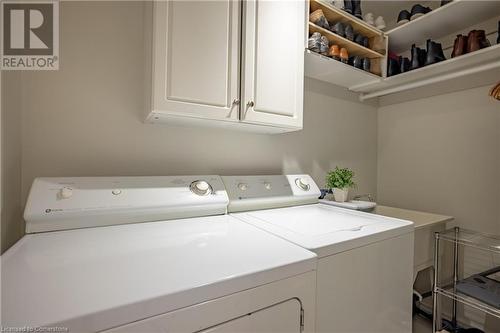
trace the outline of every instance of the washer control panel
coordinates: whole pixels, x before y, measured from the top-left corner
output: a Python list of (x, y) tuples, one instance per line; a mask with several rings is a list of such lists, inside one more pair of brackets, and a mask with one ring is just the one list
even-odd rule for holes
[(154, 221), (178, 218), (222, 214), (226, 213), (228, 198), (220, 176), (176, 176), (154, 177), (93, 177), (37, 178), (33, 184), (28, 199), (25, 211), (26, 229), (27, 233), (129, 223)]
[(320, 195), (320, 191), (312, 178), (308, 175), (270, 175), (268, 176), (223, 176), (222, 178), (228, 194), (230, 203), (228, 209), (231, 212), (258, 209), (273, 208), (311, 203), (317, 202)]

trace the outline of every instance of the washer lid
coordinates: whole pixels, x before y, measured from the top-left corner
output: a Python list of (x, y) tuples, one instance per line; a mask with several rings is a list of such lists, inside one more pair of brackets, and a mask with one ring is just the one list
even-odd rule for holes
[(316, 266), (315, 254), (227, 215), (160, 222), (123, 225), (44, 233), (25, 236), (2, 256), (2, 325), (10, 327), (41, 326), (56, 326), (71, 327), (70, 331), (99, 331), (247, 289), (313, 270)]
[(315, 252), (320, 256), (330, 255), (413, 231), (413, 222), (391, 218), (319, 204), (292, 207), (239, 213), (233, 215), (260, 228)]

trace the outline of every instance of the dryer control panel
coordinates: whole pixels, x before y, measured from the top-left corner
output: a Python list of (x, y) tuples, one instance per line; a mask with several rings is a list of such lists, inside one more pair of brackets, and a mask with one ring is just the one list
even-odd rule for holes
[(308, 175), (302, 175), (279, 175), (257, 176), (222, 176), (229, 198), (228, 212), (244, 211), (273, 208), (315, 203), (317, 202), (320, 195), (320, 190), (312, 178)]
[(211, 175), (203, 176), (170, 176), (148, 177), (76, 177), (54, 178), (38, 178), (33, 182), (28, 199), (24, 215), (27, 233), (131, 223), (155, 221), (189, 217), (225, 214), (229, 200), (220, 176)]

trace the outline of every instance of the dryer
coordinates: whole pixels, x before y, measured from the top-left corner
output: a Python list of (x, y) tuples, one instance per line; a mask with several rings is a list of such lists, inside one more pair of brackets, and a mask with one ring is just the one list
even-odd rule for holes
[(39, 178), (35, 180), (31, 189), (25, 212), (27, 234), (2, 256), (2, 328), (22, 327), (35, 331), (41, 330), (80, 332), (228, 332), (314, 332), (316, 254), (240, 221), (226, 214), (228, 198), (220, 176), (181, 176), (168, 177)]
[(319, 189), (309, 175), (290, 175), (286, 176), (240, 176), (222, 177), (229, 196), (229, 213), (238, 219), (318, 254), (316, 325), (317, 332), (384, 332), (411, 333), (412, 317), (413, 247), (413, 227), (412, 222), (356, 211), (344, 209), (318, 203)]

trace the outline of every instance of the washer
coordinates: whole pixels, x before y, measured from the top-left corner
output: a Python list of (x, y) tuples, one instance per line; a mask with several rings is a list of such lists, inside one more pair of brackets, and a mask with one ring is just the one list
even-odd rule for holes
[(70, 332), (193, 332), (197, 331), (314, 332), (316, 254), (226, 215), (228, 197), (219, 176), (187, 176), (180, 177), (50, 178), (35, 179), (31, 189), (25, 212), (27, 234), (2, 256), (2, 327), (26, 327), (36, 329), (41, 327), (68, 328)]
[(290, 175), (286, 176), (240, 176), (222, 177), (229, 195), (229, 212), (236, 218), (318, 254), (316, 326), (317, 332), (411, 332), (412, 320), (413, 230), (412, 222), (344, 209), (318, 203), (319, 189), (309, 175)]

